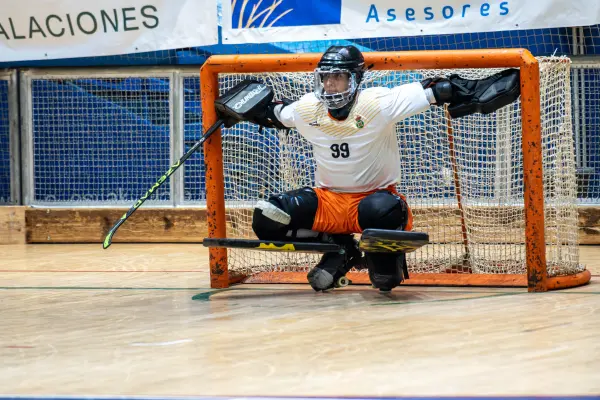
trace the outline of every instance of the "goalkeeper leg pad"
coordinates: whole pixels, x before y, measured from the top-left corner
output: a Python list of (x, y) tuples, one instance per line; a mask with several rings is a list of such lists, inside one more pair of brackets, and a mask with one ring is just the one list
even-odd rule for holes
[(369, 272), (369, 277), (373, 286), (383, 292), (388, 292), (402, 283), (408, 276), (408, 271), (406, 261), (406, 257), (404, 253), (393, 254), (385, 253), (374, 253), (366, 252), (365, 256)]

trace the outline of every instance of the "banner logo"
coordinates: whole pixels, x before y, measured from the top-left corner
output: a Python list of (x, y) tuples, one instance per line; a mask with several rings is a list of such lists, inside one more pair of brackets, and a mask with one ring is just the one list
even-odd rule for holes
[(310, 1), (302, 0), (273, 0), (269, 1), (261, 0), (232, 0), (232, 29), (263, 28), (340, 24), (342, 7), (341, 0), (314, 0)]
[(266, 89), (267, 89), (267, 86), (261, 85), (259, 85), (259, 86), (252, 90), (248, 93), (240, 100), (236, 102), (233, 106), (233, 109), (237, 111), (238, 110), (250, 100), (260, 93)]

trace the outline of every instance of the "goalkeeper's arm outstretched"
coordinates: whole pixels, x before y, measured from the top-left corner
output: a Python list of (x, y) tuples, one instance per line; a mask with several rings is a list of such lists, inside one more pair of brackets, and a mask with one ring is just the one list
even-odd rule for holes
[(362, 53), (355, 46), (332, 46), (323, 55), (314, 73), (314, 91), (294, 102), (270, 103), (254, 121), (262, 125), (281, 128), (295, 128), (312, 145), (316, 166), (314, 187), (306, 187), (283, 193), (276, 193), (258, 203), (253, 213), (253, 229), (260, 240), (289, 240), (332, 241), (345, 247), (345, 254), (327, 253), (307, 276), (314, 290), (327, 290), (354, 265), (366, 262), (373, 285), (383, 290), (389, 290), (400, 284), (408, 275), (404, 255), (367, 253), (363, 261), (352, 235), (368, 228), (395, 230), (412, 230), (412, 212), (404, 196), (395, 189), (400, 177), (400, 154), (396, 136), (395, 123), (427, 110), (432, 106), (448, 106), (449, 113), (454, 119), (477, 113), (490, 113), (516, 100), (519, 95), (519, 71), (510, 69), (481, 80), (467, 80), (455, 75), (430, 79), (391, 88), (377, 87), (358, 90), (366, 69)]

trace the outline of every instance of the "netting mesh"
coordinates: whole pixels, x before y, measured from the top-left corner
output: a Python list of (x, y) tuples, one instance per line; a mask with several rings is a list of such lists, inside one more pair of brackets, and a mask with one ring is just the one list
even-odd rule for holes
[[(435, 107), (428, 111), (400, 122), (396, 126), (402, 162), (398, 191), (405, 194), (415, 216), (415, 230), (429, 233), (431, 243), (408, 256), (409, 268), (413, 272), (525, 273), (525, 235), (521, 135), (520, 103), (516, 102), (492, 114), (471, 116), (449, 122), (443, 109)], [(315, 165), (310, 145), (295, 131), (266, 130), (261, 134), (251, 125), (239, 124), (223, 131), (224, 171), (228, 237), (255, 239), (251, 226), (253, 204), (273, 194), (313, 185)], [(574, 160), (570, 105), (569, 61), (562, 58), (540, 58), (546, 236), (546, 251), (549, 276), (573, 273), (584, 269), (578, 263), (575, 165)], [(232, 273), (249, 274), (268, 271), (307, 271), (318, 262), (319, 256), (310, 254), (261, 252), (228, 249), (229, 268)], [(457, 73), (466, 78), (479, 79), (499, 71), (494, 69), (379, 71), (367, 74), (362, 86), (392, 86), (429, 77)], [(312, 88), (311, 73), (265, 73), (253, 75), (274, 88), (277, 98), (297, 99)], [(220, 76), (220, 90), (224, 91), (250, 75), (231, 74)]]
[(47, 60), (0, 62), (0, 68), (23, 67), (52, 67), (61, 66), (65, 67), (143, 65), (200, 65), (212, 54), (260, 54), (322, 52), (331, 44), (346, 44), (350, 42), (359, 46), (366, 51), (390, 51), (503, 48), (526, 48), (538, 56), (576, 54), (573, 50), (573, 37), (576, 33), (581, 36), (581, 50), (578, 54), (600, 54), (600, 24), (578, 28), (566, 27), (488, 32), (477, 32), (458, 34), (438, 34), (418, 36), (407, 36), (334, 40), (283, 42), (276, 42), (265, 44), (252, 43), (231, 45), (224, 41), (216, 45), (124, 54), (123, 55)]
[(578, 202), (583, 205), (590, 204), (597, 205), (600, 201), (600, 63), (581, 66), (572, 67), (573, 98), (575, 154), (578, 182)]
[[(32, 116), (31, 124), (34, 171), (34, 201), (41, 203), (84, 203), (88, 202), (130, 203), (146, 192), (163, 173), (170, 162), (170, 134), (171, 128), (170, 77), (146, 77), (132, 76), (119, 78), (95, 76), (89, 76), (84, 78), (35, 78), (31, 80)], [(166, 182), (149, 200), (170, 200), (170, 181)]]
[[(187, 76), (183, 77), (183, 97), (184, 105), (183, 109), (184, 143), (184, 153), (188, 151), (199, 139), (203, 135), (202, 120), (202, 116), (200, 92), (200, 80), (196, 73), (196, 76)], [(188, 159), (183, 167), (184, 175), (184, 201), (187, 203), (197, 203), (205, 199), (205, 184), (204, 155), (204, 151), (198, 151)]]
[(11, 202), (11, 185), (10, 156), (10, 132), (9, 109), (9, 101), (8, 96), (9, 87), (8, 80), (0, 79), (0, 204), (6, 204)]

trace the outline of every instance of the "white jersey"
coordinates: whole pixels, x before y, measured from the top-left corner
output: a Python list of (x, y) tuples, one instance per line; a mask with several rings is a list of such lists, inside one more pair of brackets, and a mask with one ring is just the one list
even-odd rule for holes
[(278, 107), (275, 111), (275, 115), (283, 125), (291, 128), (295, 127), (302, 136), (312, 144), (316, 163), (315, 182), (316, 187), (321, 187), (340, 192), (364, 192), (389, 186), (398, 182), (400, 173), (400, 158), (395, 127), (396, 122), (426, 110), (431, 106), (421, 85), (419, 82), (396, 87), (391, 89), (383, 87), (366, 89), (359, 92), (348, 117), (343, 122), (332, 118), (324, 104), (319, 101), (313, 93), (306, 94), (299, 100), (284, 108)]

